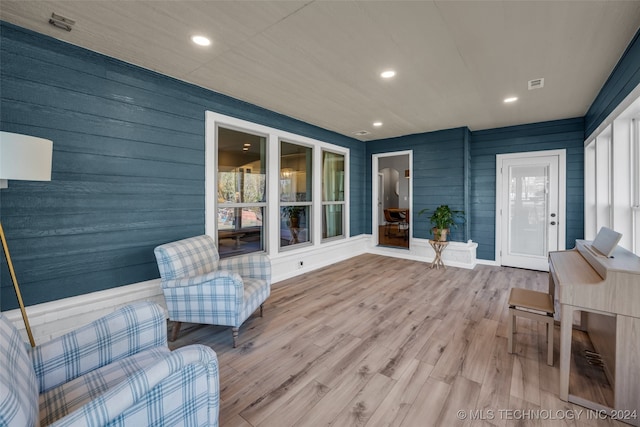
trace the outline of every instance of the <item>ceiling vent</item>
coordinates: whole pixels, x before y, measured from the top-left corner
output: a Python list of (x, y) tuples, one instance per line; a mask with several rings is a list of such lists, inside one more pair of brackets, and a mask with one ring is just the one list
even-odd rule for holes
[(544, 78), (537, 78), (539, 79), (535, 79), (528, 81), (528, 89), (530, 90), (539, 89), (544, 87)]
[(75, 21), (57, 14), (53, 12), (49, 20), (49, 24), (61, 29), (65, 30), (69, 32), (72, 30), (72, 27), (75, 23)]
[(365, 130), (360, 130), (362, 131), (358, 131), (353, 134), (357, 136), (363, 136), (368, 135), (371, 133)]

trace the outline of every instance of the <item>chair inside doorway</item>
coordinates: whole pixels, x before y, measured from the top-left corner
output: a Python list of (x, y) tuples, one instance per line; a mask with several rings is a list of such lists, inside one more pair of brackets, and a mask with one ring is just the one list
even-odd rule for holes
[(391, 246), (407, 248), (409, 247), (409, 209), (393, 208), (386, 208), (384, 212), (385, 223), (379, 228), (379, 244), (385, 246)]

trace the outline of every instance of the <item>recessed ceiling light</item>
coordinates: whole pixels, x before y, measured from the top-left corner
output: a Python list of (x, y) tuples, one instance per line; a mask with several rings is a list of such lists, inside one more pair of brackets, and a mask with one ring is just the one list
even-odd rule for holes
[(396, 74), (397, 73), (393, 70), (385, 70), (387, 71), (383, 71), (380, 75), (381, 77), (386, 79), (394, 77)]
[(507, 97), (509, 98), (505, 98), (503, 102), (506, 103), (512, 103), (518, 100), (518, 98), (516, 97)]
[(375, 122), (373, 124), (374, 127), (378, 127), (382, 126), (383, 123), (379, 121)]
[(191, 40), (196, 44), (202, 46), (209, 46), (211, 43), (210, 39), (204, 36), (199, 35), (191, 36)]

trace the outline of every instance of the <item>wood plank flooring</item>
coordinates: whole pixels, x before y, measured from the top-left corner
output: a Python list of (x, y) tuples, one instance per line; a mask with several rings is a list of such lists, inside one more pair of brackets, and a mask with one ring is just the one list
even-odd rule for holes
[[(559, 328), (555, 330), (555, 367), (547, 367), (544, 325), (525, 319), (518, 319), (516, 354), (507, 353), (507, 294), (512, 285), (546, 291), (548, 278), (546, 273), (511, 268), (479, 266), (472, 270), (452, 268), (435, 270), (425, 263), (367, 254), (275, 284), (264, 308), (264, 318), (252, 317), (241, 327), (238, 347), (233, 350), (230, 328), (201, 325), (186, 325), (172, 348), (197, 343), (212, 346), (219, 358), (221, 391), (220, 426), (398, 426), (407, 427), (467, 425), (481, 426), (530, 425), (534, 426), (587, 425), (626, 425), (615, 421), (589, 418), (585, 408), (558, 399), (558, 370)], [(457, 411), (464, 411), (466, 418), (462, 420)]]

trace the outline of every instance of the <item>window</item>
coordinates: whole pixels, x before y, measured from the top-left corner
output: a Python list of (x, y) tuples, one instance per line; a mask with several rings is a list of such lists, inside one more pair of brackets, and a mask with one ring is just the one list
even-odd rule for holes
[(307, 252), (323, 245), (332, 246), (340, 243), (334, 241), (349, 236), (349, 149), (336, 145), (224, 115), (207, 111), (205, 134), (205, 232), (216, 239), (220, 256), (229, 257), (262, 250), (275, 257), (282, 252), (286, 258), (293, 252), (301, 249)]
[(595, 160), (595, 168), (596, 180), (595, 184), (596, 196), (596, 231), (604, 226), (611, 227), (611, 201), (612, 197), (611, 192), (611, 175), (612, 171), (610, 167), (612, 151), (611, 136), (611, 131), (608, 127), (606, 132), (595, 139), (595, 149), (596, 153)]
[(344, 236), (345, 189), (345, 160), (344, 155), (322, 150), (322, 235), (323, 239), (329, 239)]
[(596, 213), (597, 209), (596, 190), (596, 156), (595, 141), (585, 147), (584, 174), (584, 190), (585, 199), (584, 203), (585, 215), (584, 221), (585, 227), (585, 239), (592, 240), (595, 238), (597, 231), (597, 224)]
[(632, 245), (632, 249), (636, 254), (640, 254), (640, 116), (637, 116), (631, 121), (632, 125), (631, 149), (632, 157), (632, 186), (633, 190), (632, 213), (632, 226), (631, 226), (633, 238)]
[(218, 127), (217, 132), (218, 163), (217, 168), (217, 233), (218, 250), (221, 257), (264, 250), (264, 235), (263, 220), (265, 216), (266, 200), (266, 137), (222, 127)]
[(640, 126), (637, 121), (640, 117), (640, 84), (585, 142), (584, 178), (585, 182), (585, 239), (592, 240), (603, 225), (623, 234), (619, 245), (640, 255)]
[(280, 146), (280, 238), (280, 248), (288, 246), (311, 242), (312, 207), (313, 195), (312, 186), (313, 177), (312, 158), (312, 148), (281, 141)]

